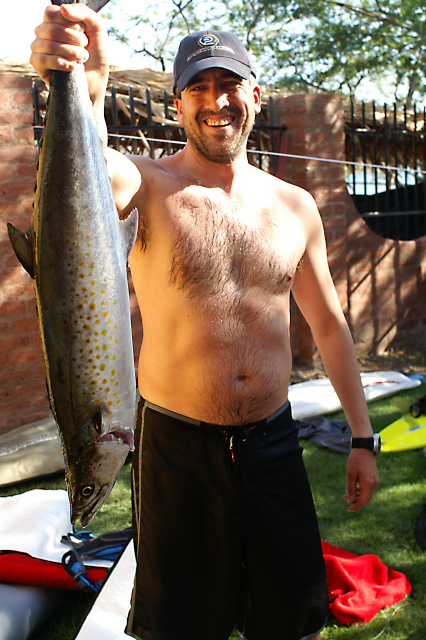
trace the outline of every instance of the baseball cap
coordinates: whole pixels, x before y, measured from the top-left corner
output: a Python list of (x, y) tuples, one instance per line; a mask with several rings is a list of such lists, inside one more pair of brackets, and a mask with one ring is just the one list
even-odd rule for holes
[(186, 36), (181, 42), (174, 63), (174, 84), (173, 89), (176, 93), (176, 88), (182, 91), (194, 75), (206, 69), (217, 67), (227, 69), (248, 80), (251, 74), (256, 77), (249, 55), (240, 40), (234, 35), (228, 32), (208, 29)]

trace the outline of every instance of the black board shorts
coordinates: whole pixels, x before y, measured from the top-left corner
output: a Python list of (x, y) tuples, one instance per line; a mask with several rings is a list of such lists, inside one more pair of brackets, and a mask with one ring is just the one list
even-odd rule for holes
[(315, 510), (298, 440), (297, 429), (288, 403), (270, 419), (239, 427), (227, 427), (192, 421), (140, 400), (138, 411), (138, 422), (132, 474), (133, 521), (137, 567), (126, 634), (141, 640), (228, 640), (235, 626), (247, 640), (299, 640), (318, 634), (325, 624), (328, 606), (327, 582)]

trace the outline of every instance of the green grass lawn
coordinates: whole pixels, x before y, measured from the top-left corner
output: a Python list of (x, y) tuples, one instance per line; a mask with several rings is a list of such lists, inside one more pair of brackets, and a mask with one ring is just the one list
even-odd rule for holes
[[(326, 640), (426, 640), (426, 554), (417, 543), (414, 533), (415, 522), (426, 502), (426, 488), (425, 477), (426, 459), (423, 450), (395, 453), (382, 453), (377, 459), (382, 482), (371, 504), (359, 513), (351, 514), (347, 512), (348, 504), (342, 499), (346, 486), (346, 456), (318, 447), (312, 442), (303, 440), (304, 456), (316, 504), (322, 538), (329, 543), (359, 555), (367, 553), (377, 555), (388, 567), (403, 572), (411, 582), (413, 592), (400, 603), (380, 612), (369, 624), (352, 626), (341, 625), (331, 615), (322, 636)], [(71, 640), (91, 602), (91, 596), (79, 593), (67, 592), (62, 606), (54, 617), (34, 636), (33, 640)], [(126, 464), (108, 500), (89, 528), (96, 533), (127, 527), (131, 521), (130, 488), (130, 465)], [(374, 430), (378, 431), (400, 416), (400, 402), (403, 398), (408, 404), (426, 393), (426, 383), (415, 389), (369, 404), (369, 410)], [(57, 477), (37, 483), (26, 483), (10, 489), (0, 491), (0, 495), (9, 495), (35, 488), (66, 488), (63, 479)], [(343, 419), (343, 414), (335, 414), (332, 419)]]

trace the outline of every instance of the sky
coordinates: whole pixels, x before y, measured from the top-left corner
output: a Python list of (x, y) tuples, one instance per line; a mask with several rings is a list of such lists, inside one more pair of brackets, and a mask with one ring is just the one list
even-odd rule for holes
[[(9, 62), (28, 62), (31, 53), (30, 46), (35, 37), (34, 32), (35, 27), (42, 22), (45, 7), (49, 4), (49, 0), (13, 0), (8, 3), (7, 11), (0, 21), (0, 59)], [(130, 56), (129, 48), (114, 41), (110, 37), (110, 62), (115, 65), (127, 68), (141, 67), (140, 56), (138, 62)], [(126, 9), (126, 4), (130, 8), (134, 4), (134, 0), (120, 0), (120, 8)]]

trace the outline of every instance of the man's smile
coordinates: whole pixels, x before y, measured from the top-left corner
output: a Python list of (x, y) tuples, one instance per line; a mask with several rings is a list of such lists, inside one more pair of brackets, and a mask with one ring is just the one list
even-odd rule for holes
[(234, 116), (230, 115), (223, 116), (223, 114), (220, 118), (212, 116), (204, 119), (204, 123), (209, 126), (214, 127), (220, 127), (230, 125), (234, 120)]

